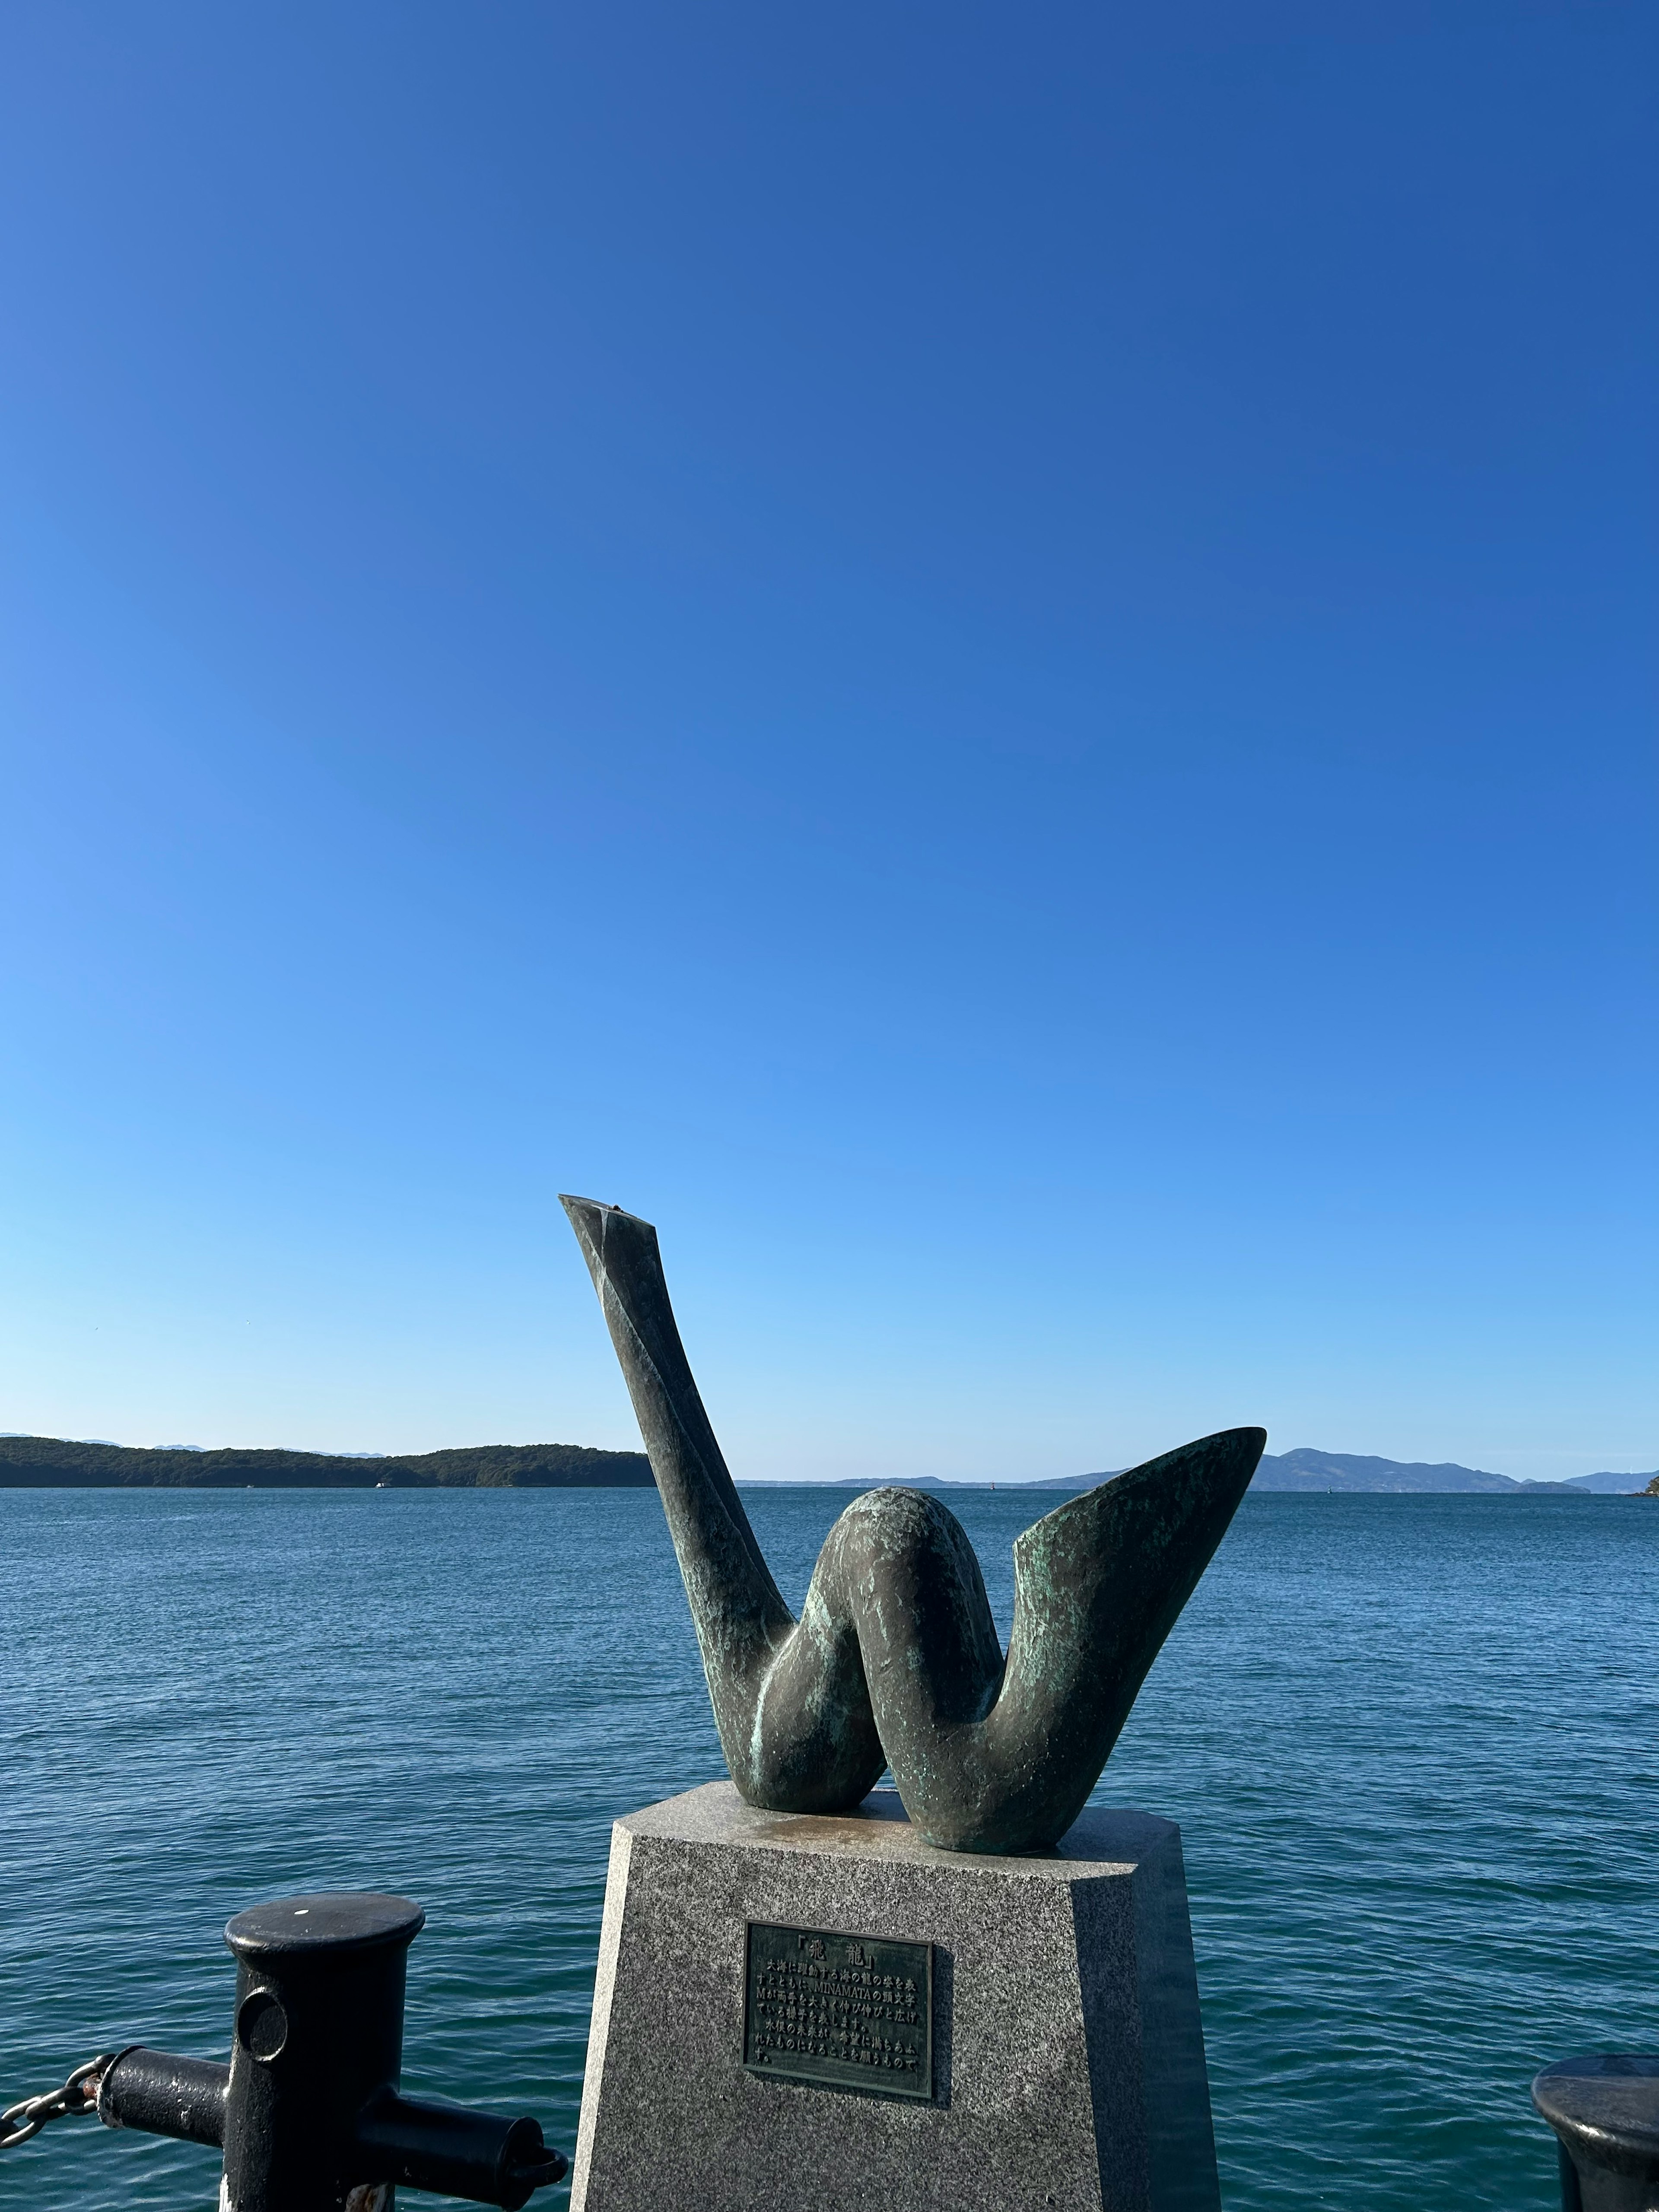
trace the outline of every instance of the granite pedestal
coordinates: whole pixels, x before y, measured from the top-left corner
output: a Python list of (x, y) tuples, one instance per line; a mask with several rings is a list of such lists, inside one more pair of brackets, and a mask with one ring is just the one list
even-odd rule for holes
[[(1172, 1823), (1133, 1812), (1088, 1810), (1051, 1856), (985, 1856), (939, 1850), (915, 1834), (894, 1792), (875, 1791), (854, 1814), (819, 1818), (757, 1811), (719, 1782), (616, 1822), (571, 2198), (572, 2212), (1220, 2212), (1211, 2118), (1179, 1832)], [(854, 2004), (871, 2088), (788, 2079), (768, 2068), (841, 2072), (823, 2008), (786, 1992), (769, 2024), (776, 1977), (793, 1971), (889, 2004)], [(925, 2005), (927, 1950), (896, 1952), (892, 1946), (931, 1947), (932, 2033), (919, 2066), (913, 2008)], [(800, 1952), (799, 1968), (756, 1966), (765, 1946)], [(896, 1957), (923, 1960), (908, 1978)]]

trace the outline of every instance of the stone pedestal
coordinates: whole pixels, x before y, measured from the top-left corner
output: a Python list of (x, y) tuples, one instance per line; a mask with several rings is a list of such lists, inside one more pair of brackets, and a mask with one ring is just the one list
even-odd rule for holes
[[(1087, 1811), (1051, 1857), (991, 1857), (939, 1851), (916, 1837), (893, 1792), (876, 1791), (855, 1814), (821, 1819), (757, 1812), (719, 1782), (616, 1822), (572, 2193), (572, 2212), (1220, 2212), (1206, 2069), (1178, 1829), (1136, 1812)], [(914, 2019), (928, 1955), (890, 1946), (932, 1946), (932, 2047), (917, 2067)], [(855, 2045), (872, 2089), (784, 2078), (768, 2065), (849, 2075)], [(804, 1961), (751, 1985), (751, 1954), (782, 1948)], [(817, 1977), (822, 1999), (789, 1996), (788, 1972)]]

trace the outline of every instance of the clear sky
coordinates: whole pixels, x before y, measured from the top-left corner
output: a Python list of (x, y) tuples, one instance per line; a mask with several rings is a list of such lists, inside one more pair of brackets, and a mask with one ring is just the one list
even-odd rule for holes
[(1265, 1422), (1273, 1443), (1462, 1462), (1534, 1477), (1659, 1465), (1656, 1323), (1655, 252), (1659, 17), (1650, 5), (1244, 0), (779, 7), (772, 1), (11, 2), (0, 22), (4, 1057), (0, 1428), (126, 1441), (408, 1449), (482, 1441), (637, 1442), (558, 1189), (653, 1218), (710, 1413), (741, 1475), (1048, 1475), (1120, 1465), (1224, 1425)]

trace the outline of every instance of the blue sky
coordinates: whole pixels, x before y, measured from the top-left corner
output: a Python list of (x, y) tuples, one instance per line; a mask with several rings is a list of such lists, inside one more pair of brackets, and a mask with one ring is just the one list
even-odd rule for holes
[(0, 1427), (121, 1440), (403, 1449), (492, 1440), (635, 1441), (559, 1189), (620, 1201), (655, 1220), (703, 1392), (738, 1474), (1042, 1475), (1121, 1464), (1224, 1425), (1264, 1421), (1273, 1443), (1467, 1462), (1528, 1476), (1659, 1465), (1655, 1365), (1654, 126), (1659, 17), (1623, 4), (915, 5), (211, 4), (19, 0), (0, 24), (4, 1074)]

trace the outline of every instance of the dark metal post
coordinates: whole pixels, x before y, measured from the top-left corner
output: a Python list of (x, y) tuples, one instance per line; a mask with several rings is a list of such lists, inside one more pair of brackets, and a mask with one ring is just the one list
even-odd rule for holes
[(1563, 2061), (1540, 2072), (1531, 2087), (1534, 2103), (1559, 2138), (1563, 2212), (1659, 2212), (1659, 2057), (1600, 2054)]
[(97, 2108), (106, 2123), (223, 2147), (222, 2212), (391, 2212), (398, 2182), (515, 2211), (566, 2171), (563, 2157), (544, 2146), (539, 2124), (404, 2097), (398, 2092), (407, 1948), (425, 1920), (421, 1908), (404, 1898), (338, 1893), (295, 1898), (245, 1911), (229, 1923), (226, 1939), (240, 1962), (233, 2051), (229, 2066), (129, 2047), (104, 2071)]

